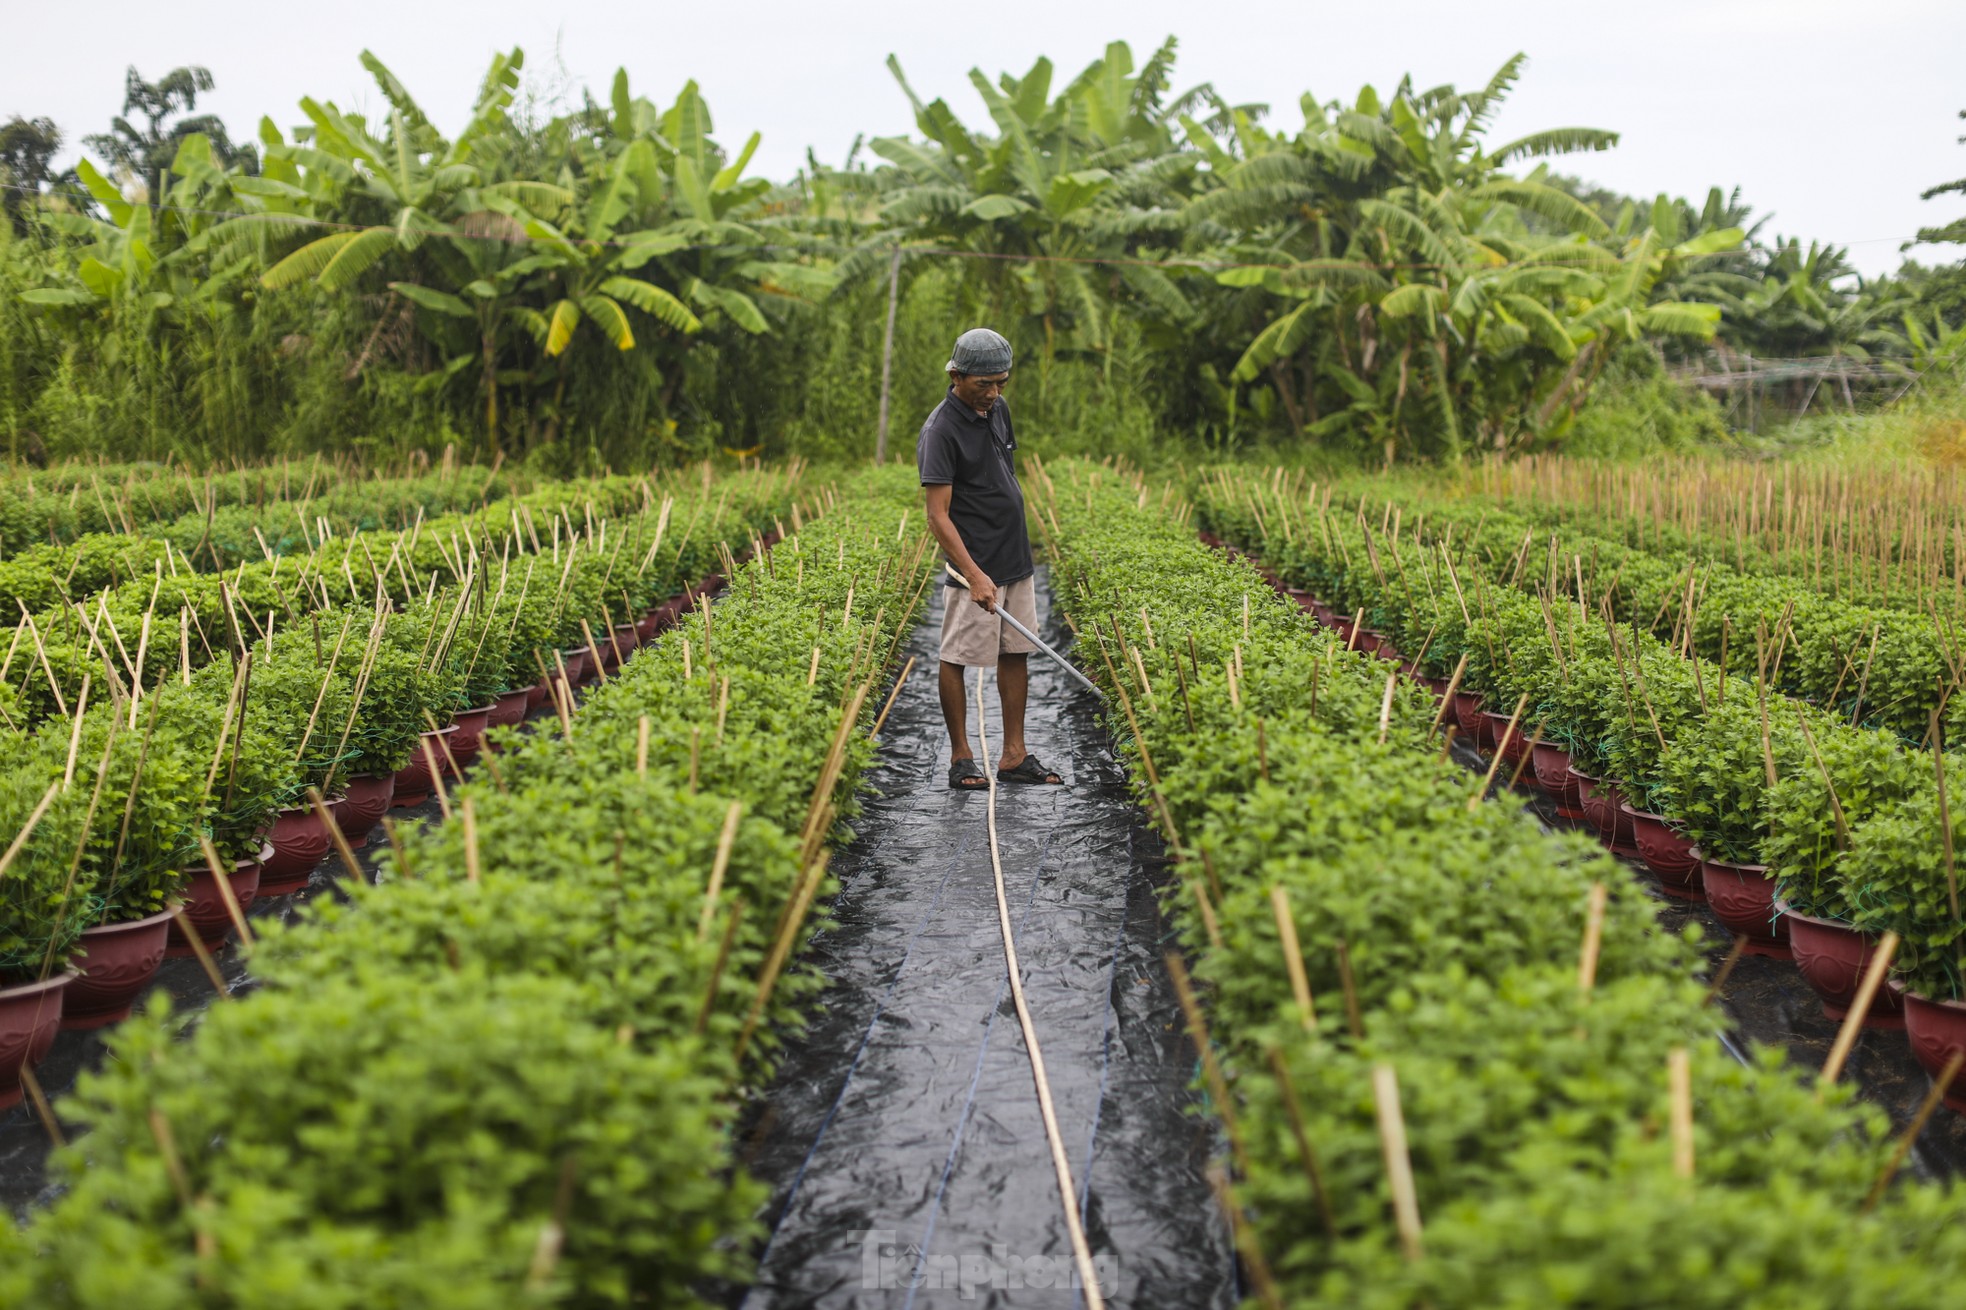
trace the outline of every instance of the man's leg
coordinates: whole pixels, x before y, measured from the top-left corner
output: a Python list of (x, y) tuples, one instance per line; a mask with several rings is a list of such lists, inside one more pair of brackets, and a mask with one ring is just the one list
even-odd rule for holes
[(1003, 712), (1003, 733), (1001, 757), (996, 763), (999, 769), (1013, 769), (1022, 762), (1028, 753), (1024, 736), (1029, 675), (1027, 654), (1001, 653), (997, 665), (997, 681)]
[(938, 687), (941, 707), (952, 745), (951, 762), (975, 758), (966, 733), (966, 693), (964, 681), (965, 666), (945, 661), (939, 663)]

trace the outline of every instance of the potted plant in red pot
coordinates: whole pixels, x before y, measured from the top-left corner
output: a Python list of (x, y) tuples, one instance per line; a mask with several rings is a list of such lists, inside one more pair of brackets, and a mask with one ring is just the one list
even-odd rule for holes
[[(60, 858), (66, 870), (57, 946), (66, 953), (66, 929), (80, 929), (69, 964), (77, 971), (63, 1003), (64, 1027), (96, 1027), (123, 1017), (161, 964), (183, 877), (179, 870), (196, 845), (196, 833), (209, 822), (221, 823), (229, 841), (255, 845), (278, 790), (293, 774), (276, 738), (262, 730), (249, 711), (242, 734), (235, 725), (220, 740), (226, 705), (236, 692), (230, 671), (223, 662), (203, 669), (188, 686), (166, 680), (135, 706), (134, 729), (123, 706), (109, 703), (90, 712), (76, 741), (76, 771), (65, 795), (86, 798), (83, 813), (89, 827)], [(64, 776), (68, 733), (41, 733), (33, 763), (52, 779)]]
[[(1892, 968), (1903, 991), (1904, 1025), (1914, 1057), (1935, 1076), (1955, 1051), (1966, 1051), (1966, 972), (1962, 972), (1962, 952), (1966, 952), (1966, 921), (1954, 915), (1954, 895), (1966, 897), (1957, 869), (1946, 865), (1935, 779), (1921, 775), (1902, 798), (1881, 808), (1851, 834), (1849, 847), (1837, 867), (1852, 912), (1850, 925), (1866, 935), (1895, 931), (1901, 940)], [(1966, 851), (1966, 814), (1957, 802), (1949, 803), (1954, 852)], [(1966, 753), (1948, 751), (1945, 763), (1948, 785), (1966, 769)], [(1954, 1109), (1966, 1113), (1966, 1089), (1956, 1082), (1946, 1101)]]
[[(326, 782), (387, 770), (395, 774), (394, 806), (417, 804), (427, 797), (431, 783), (419, 742), (429, 732), (425, 715), (449, 717), (464, 685), (463, 671), (442, 646), (457, 598), (448, 594), (389, 616), (372, 658), (360, 704), (333, 735), (342, 755), (330, 763)], [(358, 652), (353, 675), (355, 685), (363, 685), (360, 665), (365, 653)]]
[[(1809, 711), (1814, 767), (1781, 778), (1765, 800), (1769, 832), (1761, 847), (1778, 880), (1778, 907), (1789, 925), (1790, 940), (1798, 968), (1822, 1002), (1827, 1018), (1843, 1020), (1877, 948), (1877, 935), (1859, 930), (1854, 923), (1858, 910), (1845, 883), (1843, 865), (1852, 836), (1880, 812), (1895, 805), (1927, 779), (1929, 758), (1907, 750), (1887, 733), (1849, 727), (1844, 721)], [(1866, 1026), (1892, 1029), (1904, 1026), (1902, 993), (1884, 987), (1877, 992), (1865, 1017)]]
[(1691, 663), (1659, 645), (1647, 646), (1634, 658), (1631, 647), (1621, 642), (1596, 677), (1608, 710), (1603, 720), (1604, 773), (1596, 792), (1602, 834), (1615, 853), (1634, 859), (1646, 859), (1638, 841), (1639, 824), (1646, 825), (1648, 845), (1661, 858), (1658, 867), (1646, 861), (1670, 892), (1691, 900), (1690, 885), (1697, 875), (1683, 870), (1690, 854), (1674, 855), (1686, 849), (1669, 820), (1682, 817), (1657, 800), (1666, 750), (1687, 733), (1709, 725), (1701, 690), (1704, 672), (1696, 673)]
[(1775, 884), (1764, 853), (1770, 763), (1777, 778), (1811, 767), (1803, 738), (1793, 722), (1769, 717), (1768, 751), (1763, 752), (1763, 722), (1754, 696), (1738, 684), (1726, 705), (1716, 705), (1700, 724), (1683, 728), (1662, 757), (1653, 809), (1676, 818), (1700, 850), (1702, 886), (1714, 914), (1730, 931), (1744, 938), (1746, 952), (1783, 958), (1789, 957), (1788, 925), (1775, 907)]
[(83, 908), (93, 888), (92, 869), (77, 869), (74, 856), (88, 834), (91, 785), (62, 784), (67, 734), (61, 732), (62, 742), (62, 758), (52, 758), (44, 743), (29, 739), (27, 758), (0, 772), (0, 830), (15, 836), (2, 850), (12, 855), (0, 871), (0, 1110), (20, 1102), (22, 1070), (44, 1060), (61, 1026), (65, 992), (75, 978), (66, 963), (89, 919)]

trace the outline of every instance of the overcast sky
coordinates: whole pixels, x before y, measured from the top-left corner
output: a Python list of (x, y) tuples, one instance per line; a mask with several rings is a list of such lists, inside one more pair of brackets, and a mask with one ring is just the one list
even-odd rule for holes
[[(209, 103), (238, 137), (250, 137), (262, 113), (289, 127), (303, 93), (359, 109), (380, 103), (356, 57), (367, 46), (389, 65), (442, 127), (460, 124), (492, 51), (522, 45), (529, 83), (546, 97), (592, 86), (603, 99), (616, 66), (626, 66), (636, 92), (666, 104), (688, 77), (701, 83), (727, 147), (757, 129), (764, 137), (753, 171), (788, 178), (810, 148), (837, 164), (856, 135), (910, 131), (909, 107), (882, 65), (894, 51), (924, 97), (945, 96), (969, 122), (989, 124), (966, 71), (1023, 71), (1039, 53), (1053, 58), (1060, 86), (1115, 38), (1131, 41), (1138, 60), (1170, 33), (1181, 39), (1177, 86), (1209, 80), (1233, 100), (1273, 104), (1272, 126), (1297, 127), (1301, 93), (1350, 97), (1366, 82), (1385, 90), (1410, 71), (1419, 85), (1479, 86), (1510, 53), (1527, 51), (1531, 64), (1496, 126), (1496, 141), (1539, 128), (1582, 123), (1623, 133), (1616, 151), (1570, 159), (1561, 166), (1623, 192), (1703, 196), (1709, 185), (1740, 186), (1757, 211), (1776, 215), (1770, 231), (1844, 243), (1867, 274), (1897, 267), (1901, 240), (1966, 208), (1958, 195), (1920, 202), (1921, 189), (1965, 174), (1966, 4), (1963, 0), (1654, 0), (1639, 7), (1533, 2), (1472, 5), (1413, 0), (1397, 5), (1139, 0), (1123, 7), (1062, 2), (894, 3), (589, 4), (554, 13), (535, 3), (347, 0), (297, 7), (215, 0), (173, 6), (100, 0), (79, 12), (52, 4), (10, 6), (0, 50), (0, 115), (52, 116), (69, 138), (64, 163), (119, 110), (126, 65), (154, 78), (177, 64), (204, 63), (218, 79)], [(1959, 248), (1924, 248), (1926, 260), (1958, 258)]]

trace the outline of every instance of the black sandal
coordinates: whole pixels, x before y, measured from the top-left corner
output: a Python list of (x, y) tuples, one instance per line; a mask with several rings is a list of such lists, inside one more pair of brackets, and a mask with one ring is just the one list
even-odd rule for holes
[(948, 775), (950, 789), (964, 791), (975, 791), (987, 789), (988, 781), (972, 757), (952, 761)]
[(1061, 775), (1042, 766), (1034, 755), (1027, 754), (1017, 767), (1009, 770), (999, 770), (997, 774), (998, 782), (1006, 784), (1037, 785), (1062, 785), (1064, 780)]

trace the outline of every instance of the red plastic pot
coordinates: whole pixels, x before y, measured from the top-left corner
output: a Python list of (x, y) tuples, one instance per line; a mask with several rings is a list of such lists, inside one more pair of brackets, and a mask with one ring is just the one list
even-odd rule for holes
[(528, 687), (502, 693), (495, 700), (487, 721), (487, 727), (515, 726), (523, 721), (530, 706), (534, 688)]
[[(1905, 989), (1903, 993), (1904, 1026), (1913, 1055), (1927, 1072), (1937, 1078), (1954, 1053), (1966, 1051), (1966, 1003), (1948, 1000), (1935, 1000)], [(1966, 1079), (1956, 1076), (1944, 1100), (1946, 1105), (1955, 1112), (1966, 1114)]]
[[(429, 763), (429, 755), (434, 754), (438, 769), (446, 773), (449, 771), (439, 742), (455, 733), (457, 728), (453, 725), (437, 733), (425, 732), (419, 735), (419, 741), (410, 761), (393, 775), (394, 794), (391, 803), (393, 807), (404, 808), (421, 804), (429, 798), (434, 786)], [(425, 753), (424, 742), (429, 742), (430, 752)]]
[(67, 972), (47, 980), (0, 989), (0, 1110), (11, 1108), (23, 1100), (21, 1071), (39, 1064), (48, 1054), (62, 1025), (64, 994), (75, 976)]
[[(1481, 712), (1483, 722), (1482, 732), (1483, 740), (1489, 744), (1485, 749), (1493, 749), (1501, 745), (1504, 735), (1509, 728), (1512, 715), (1486, 711)], [(1524, 724), (1517, 722), (1502, 753), (1505, 764), (1512, 767), (1519, 762), (1527, 749), (1528, 742), (1524, 734)]]
[(1597, 793), (1607, 801), (1612, 828), (1608, 844), (1613, 853), (1628, 859), (1637, 860), (1642, 858), (1636, 846), (1633, 822), (1625, 807), (1626, 801), (1620, 784), (1612, 780), (1600, 778)]
[(1577, 771), (1573, 766), (1569, 772), (1577, 779), (1580, 799), (1586, 820), (1601, 841), (1615, 853), (1632, 858), (1641, 858), (1635, 845), (1631, 818), (1623, 812), (1623, 798), (1617, 782), (1609, 779), (1595, 778)]
[[(1844, 923), (1798, 913), (1784, 903), (1777, 903), (1782, 922), (1788, 926), (1790, 946), (1799, 971), (1821, 1000), (1826, 1018), (1841, 1023), (1855, 1001), (1860, 982), (1876, 951), (1872, 938)], [(1902, 1029), (1905, 1025), (1903, 997), (1888, 987), (1879, 988), (1863, 1021), (1866, 1027), (1881, 1029)]]
[(1538, 740), (1532, 749), (1531, 768), (1538, 785), (1556, 801), (1559, 816), (1576, 821), (1583, 820), (1582, 800), (1570, 771), (1570, 754), (1558, 744)]
[(262, 859), (257, 894), (264, 896), (288, 895), (305, 888), (313, 870), (330, 851), (331, 839), (317, 809), (310, 804), (282, 809), (265, 837), (271, 853)]
[(1663, 892), (1680, 899), (1703, 902), (1706, 898), (1700, 874), (1701, 862), (1690, 839), (1672, 827), (1669, 820), (1663, 816), (1638, 810), (1626, 803), (1621, 803), (1620, 810), (1632, 829), (1634, 843), (1641, 859), (1659, 879)]
[(337, 804), (334, 818), (352, 849), (365, 846), (382, 816), (389, 808), (395, 792), (395, 774), (364, 774), (349, 779), (347, 791)]
[[(167, 958), (184, 958), (195, 954), (187, 934), (195, 931), (209, 952), (216, 953), (224, 949), (227, 936), (233, 926), (228, 906), (210, 870), (201, 866), (189, 871), (181, 915), (168, 923)], [(257, 896), (261, 875), (260, 859), (238, 860), (227, 881), (243, 913)], [(271, 855), (272, 847), (262, 846), (261, 859)]]
[(1701, 878), (1710, 909), (1728, 930), (1744, 940), (1744, 953), (1775, 958), (1792, 958), (1787, 919), (1776, 912), (1773, 880), (1766, 876), (1766, 866), (1738, 864), (1702, 857)]
[(695, 589), (696, 594), (713, 596), (726, 586), (728, 580), (718, 572), (705, 576)]
[[(559, 652), (570, 685), (579, 686), (588, 680), (590, 659), (588, 649), (584, 646), (565, 648)], [(557, 670), (552, 670), (552, 676), (557, 676)]]
[[(476, 760), (483, 748), (482, 736), (489, 724), (490, 715), (496, 707), (495, 703), (459, 712), (454, 721), (454, 732), (449, 741), (451, 755), (460, 767), (468, 765)], [(445, 762), (446, 772), (451, 767)]]
[(1454, 697), (1453, 716), (1461, 731), (1462, 739), (1479, 748), (1483, 747), (1482, 735), (1484, 728), (1481, 707), (1485, 700), (1483, 694), (1457, 690)]
[(95, 1029), (122, 1020), (161, 967), (169, 941), (169, 922), (179, 914), (182, 906), (174, 904), (160, 913), (132, 921), (99, 925), (82, 932), (80, 952), (70, 962), (76, 974), (64, 997), (61, 1022), (63, 1030)]
[(641, 635), (632, 624), (614, 624), (612, 641), (602, 634), (602, 658), (607, 660), (607, 673), (615, 673), (641, 645)]
[(1404, 656), (1388, 637), (1382, 635), (1379, 640), (1379, 644), (1373, 653), (1380, 659), (1392, 662), (1400, 662), (1404, 660)]
[(1369, 654), (1373, 654), (1377, 652), (1385, 640), (1384, 635), (1369, 629), (1359, 628), (1354, 643), (1354, 648)]

